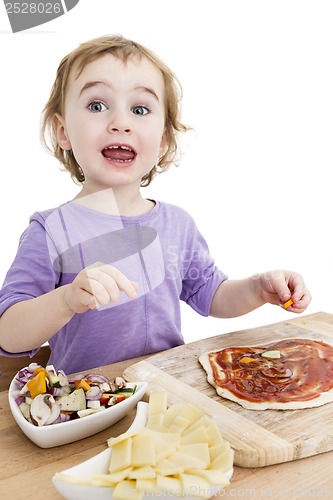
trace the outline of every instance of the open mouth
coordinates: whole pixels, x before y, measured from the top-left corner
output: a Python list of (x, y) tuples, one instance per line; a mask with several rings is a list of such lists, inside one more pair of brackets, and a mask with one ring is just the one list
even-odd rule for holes
[(134, 160), (136, 156), (136, 152), (128, 146), (124, 145), (110, 145), (102, 150), (102, 154), (107, 160), (119, 163), (129, 163)]

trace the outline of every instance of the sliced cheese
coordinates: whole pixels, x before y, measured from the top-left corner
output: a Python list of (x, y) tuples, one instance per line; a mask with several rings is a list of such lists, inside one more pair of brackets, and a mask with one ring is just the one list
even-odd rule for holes
[(208, 436), (208, 442), (209, 446), (214, 446), (219, 444), (223, 444), (224, 440), (222, 437), (221, 433), (216, 424), (212, 421), (211, 420), (209, 424), (206, 428), (206, 429)]
[(180, 496), (181, 494), (181, 483), (179, 479), (174, 477), (165, 476), (159, 475), (157, 475), (156, 480), (156, 490), (159, 492), (163, 492), (165, 495), (170, 496)]
[(152, 431), (149, 429), (142, 433), (143, 436), (151, 436), (154, 442), (156, 461), (160, 461), (161, 459), (165, 458), (175, 451), (180, 445), (180, 433), (168, 433), (170, 432), (165, 433)]
[(143, 498), (143, 494), (136, 489), (136, 481), (132, 480), (125, 480), (118, 483), (113, 491), (112, 499), (113, 498), (121, 500), (142, 500)]
[(149, 466), (156, 465), (155, 447), (154, 443), (154, 439), (150, 436), (138, 435), (132, 438), (133, 445), (132, 452), (132, 466), (135, 467)]
[(133, 467), (128, 467), (121, 470), (109, 474), (110, 480), (114, 482), (115, 483), (117, 483), (123, 480), (128, 478), (130, 473), (133, 469)]
[(191, 473), (193, 475), (201, 477), (208, 481), (211, 485), (219, 486), (223, 487), (228, 485), (229, 481), (226, 477), (224, 473), (219, 470), (211, 469), (206, 469), (204, 470), (196, 470)]
[(224, 441), (224, 443), (209, 448), (211, 462), (213, 462), (217, 457), (230, 450), (230, 443), (226, 441)]
[(107, 443), (110, 447), (115, 445), (119, 443), (140, 433), (144, 428), (143, 426), (142, 429), (138, 429), (130, 431), (126, 431), (126, 432), (116, 437), (112, 437), (107, 440)]
[(153, 479), (156, 477), (156, 473), (154, 469), (150, 466), (143, 466), (145, 467), (141, 467), (133, 469), (129, 472), (128, 477), (130, 479)]
[(181, 437), (181, 443), (182, 445), (186, 444), (203, 443), (207, 443), (208, 441), (208, 434), (204, 425), (203, 425), (189, 433), (184, 436)]
[(163, 391), (156, 391), (152, 393), (151, 392), (149, 399), (149, 416), (157, 414), (165, 413), (167, 408), (167, 392)]
[(168, 429), (170, 432), (181, 432), (187, 428), (190, 424), (190, 420), (187, 419), (178, 415), (173, 419), (173, 420), (169, 426)]
[(167, 459), (165, 459), (160, 462), (158, 462), (155, 468), (157, 474), (166, 475), (164, 476), (176, 475), (184, 472), (184, 466), (182, 465), (177, 465), (171, 462)]
[(210, 464), (210, 459), (209, 448), (207, 443), (196, 443), (192, 444), (181, 445), (179, 449), (179, 453), (185, 454), (185, 455), (202, 463), (202, 466), (197, 468), (207, 468)]
[(185, 430), (183, 431), (182, 436), (184, 436), (202, 426), (206, 426), (205, 427), (210, 425), (211, 421), (208, 416), (202, 416), (200, 419), (195, 422)]
[(166, 411), (164, 417), (164, 426), (169, 427), (174, 418), (186, 407), (186, 403), (181, 402), (171, 405)]
[(132, 438), (129, 438), (116, 444), (112, 446), (110, 465), (109, 471), (112, 473), (131, 466), (132, 464)]
[(232, 469), (233, 465), (234, 451), (231, 449), (216, 457), (212, 463), (210, 464), (209, 469), (214, 469), (218, 470), (222, 472), (226, 472)]
[(189, 402), (179, 414), (179, 416), (184, 418), (190, 421), (190, 425), (192, 425), (201, 418), (203, 417), (203, 415), (202, 411), (193, 405), (191, 404)]
[(211, 485), (208, 481), (201, 477), (190, 474), (181, 474), (180, 478), (182, 490), (182, 495), (185, 496), (204, 498), (210, 498), (212, 495)]
[(150, 394), (147, 426), (134, 432), (127, 432), (116, 438), (109, 438), (108, 443), (112, 446), (110, 464), (110, 475), (99, 475), (91, 479), (91, 484), (114, 487), (113, 498), (124, 500), (142, 500), (145, 494), (151, 495), (194, 496), (208, 499), (213, 493), (211, 489), (213, 485), (223, 487), (229, 483), (223, 472), (229, 471), (233, 465), (233, 452), (228, 442), (224, 440), (216, 424), (193, 405), (188, 403), (178, 403), (167, 408), (167, 392), (158, 391)]
[(138, 478), (136, 481), (136, 486), (137, 490), (144, 494), (151, 493), (156, 493), (156, 480), (154, 479), (144, 479)]
[(181, 467), (183, 468), (185, 472), (190, 470), (206, 468), (206, 462), (202, 460), (180, 452), (178, 450), (168, 457), (168, 461), (170, 461), (174, 466)]
[(162, 413), (155, 413), (157, 414), (149, 415), (147, 423), (146, 428), (149, 429), (160, 432), (163, 431), (167, 431), (167, 429), (164, 425), (164, 414)]

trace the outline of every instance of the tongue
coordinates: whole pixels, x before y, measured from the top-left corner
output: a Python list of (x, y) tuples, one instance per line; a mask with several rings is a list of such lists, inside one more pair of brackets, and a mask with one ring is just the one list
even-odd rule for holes
[(133, 151), (120, 148), (115, 148), (109, 149), (107, 148), (103, 150), (103, 155), (107, 158), (113, 160), (125, 161), (134, 159), (135, 155)]

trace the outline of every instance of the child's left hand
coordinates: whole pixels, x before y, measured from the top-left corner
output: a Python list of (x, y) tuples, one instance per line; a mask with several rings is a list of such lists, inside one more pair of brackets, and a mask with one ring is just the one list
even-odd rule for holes
[(262, 284), (262, 299), (266, 302), (277, 305), (283, 306), (288, 300), (292, 300), (293, 304), (286, 308), (289, 312), (300, 313), (305, 311), (311, 300), (311, 295), (304, 282), (302, 276), (295, 272), (280, 270), (266, 272), (260, 275)]

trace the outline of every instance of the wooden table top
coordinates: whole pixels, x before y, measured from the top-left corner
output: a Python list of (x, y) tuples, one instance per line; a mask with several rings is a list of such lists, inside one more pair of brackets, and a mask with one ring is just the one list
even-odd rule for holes
[[(38, 499), (58, 500), (62, 498), (51, 482), (54, 473), (67, 469), (88, 459), (106, 449), (106, 442), (109, 437), (119, 435), (129, 427), (135, 415), (135, 410), (110, 428), (91, 437), (63, 446), (47, 449), (41, 449), (30, 441), (22, 432), (12, 417), (8, 402), (8, 391), (0, 391), (0, 498), (6, 500), (21, 500)], [(327, 452), (319, 455), (281, 464), (253, 469), (235, 467), (231, 483), (227, 488), (214, 498), (222, 497), (280, 499), (298, 499), (333, 498), (333, 477), (332, 470), (333, 452)], [(111, 378), (121, 374), (127, 367), (145, 357), (112, 364), (98, 370)], [(323, 330), (326, 324), (332, 328), (333, 315), (326, 313), (317, 313), (303, 318), (315, 319)], [(302, 315), (294, 320), (301, 325)]]

